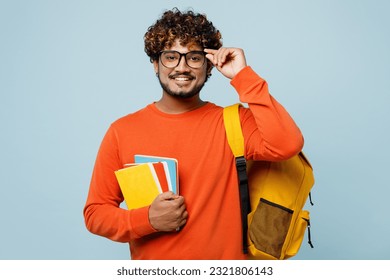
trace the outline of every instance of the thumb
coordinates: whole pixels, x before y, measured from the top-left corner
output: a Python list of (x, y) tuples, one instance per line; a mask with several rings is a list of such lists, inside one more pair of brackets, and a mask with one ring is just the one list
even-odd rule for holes
[(165, 200), (170, 200), (178, 198), (178, 195), (174, 194), (172, 191), (168, 191), (166, 192), (162, 192), (164, 193), (160, 194), (160, 199)]

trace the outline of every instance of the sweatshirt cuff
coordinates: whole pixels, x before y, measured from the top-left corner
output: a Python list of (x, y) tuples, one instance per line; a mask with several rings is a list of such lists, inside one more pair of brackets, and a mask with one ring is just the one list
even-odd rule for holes
[(133, 230), (136, 235), (140, 238), (146, 235), (156, 232), (156, 231), (151, 225), (149, 219), (149, 206), (131, 210), (130, 219)]

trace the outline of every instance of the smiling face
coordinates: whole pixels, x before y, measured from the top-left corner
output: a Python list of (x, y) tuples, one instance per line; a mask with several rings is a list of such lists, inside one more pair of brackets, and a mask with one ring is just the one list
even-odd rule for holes
[[(198, 94), (205, 84), (207, 75), (207, 63), (205, 63), (199, 68), (195, 69), (188, 66), (184, 56), (182, 56), (179, 64), (173, 68), (168, 68), (161, 63), (161, 58), (153, 62), (155, 71), (159, 79), (160, 84), (163, 89), (163, 93), (178, 98), (190, 98)], [(191, 51), (203, 51), (202, 47), (195, 45), (190, 45), (184, 46), (180, 44), (179, 40), (176, 40), (172, 46), (168, 49), (163, 49), (165, 50), (176, 51), (180, 53), (187, 53)]]

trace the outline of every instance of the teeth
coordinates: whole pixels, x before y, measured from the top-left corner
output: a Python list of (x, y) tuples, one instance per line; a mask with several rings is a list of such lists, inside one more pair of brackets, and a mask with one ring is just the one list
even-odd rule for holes
[(175, 78), (175, 80), (180, 81), (186, 81), (191, 80), (189, 78), (185, 77), (179, 77)]

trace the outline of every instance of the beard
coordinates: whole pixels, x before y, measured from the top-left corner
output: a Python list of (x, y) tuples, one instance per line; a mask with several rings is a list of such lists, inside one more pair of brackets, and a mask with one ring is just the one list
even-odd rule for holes
[[(163, 83), (160, 78), (160, 77), (159, 73), (157, 76), (160, 84), (163, 90), (169, 95), (173, 97), (175, 97), (183, 99), (191, 98), (199, 94), (200, 92), (207, 80), (200, 84), (195, 86), (194, 88), (188, 91), (183, 90), (179, 90), (173, 91), (168, 85), (168, 83)], [(175, 75), (171, 75), (173, 76), (169, 76), (169, 78), (174, 79), (175, 77)], [(194, 78), (192, 76), (188, 75), (190, 78)]]

